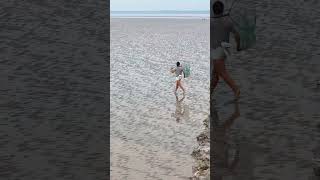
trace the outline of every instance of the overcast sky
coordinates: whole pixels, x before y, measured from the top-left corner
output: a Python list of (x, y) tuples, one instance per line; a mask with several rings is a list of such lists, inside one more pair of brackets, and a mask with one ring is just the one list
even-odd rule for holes
[(168, 10), (209, 10), (210, 6), (210, 0), (110, 0), (111, 11), (149, 11)]

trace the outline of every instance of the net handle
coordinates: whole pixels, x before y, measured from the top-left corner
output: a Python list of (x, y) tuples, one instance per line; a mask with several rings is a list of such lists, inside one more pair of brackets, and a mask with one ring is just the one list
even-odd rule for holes
[(234, 0), (230, 8), (229, 9), (227, 14), (229, 15), (234, 5), (238, 0)]

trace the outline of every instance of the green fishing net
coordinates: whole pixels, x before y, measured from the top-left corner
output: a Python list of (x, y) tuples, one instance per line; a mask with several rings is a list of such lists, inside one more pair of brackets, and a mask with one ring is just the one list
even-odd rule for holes
[(186, 78), (190, 76), (191, 72), (191, 70), (190, 65), (186, 64), (184, 67), (184, 74)]
[(233, 11), (230, 17), (235, 22), (236, 28), (240, 34), (240, 48), (242, 49), (246, 49), (250, 48), (254, 46), (256, 42), (256, 16), (255, 12), (251, 11), (235, 11), (234, 13)]

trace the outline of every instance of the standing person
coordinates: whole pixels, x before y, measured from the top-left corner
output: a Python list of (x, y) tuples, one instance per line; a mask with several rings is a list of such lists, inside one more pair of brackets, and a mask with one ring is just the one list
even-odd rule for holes
[(210, 90), (212, 94), (218, 83), (220, 77), (222, 77), (224, 80), (230, 87), (233, 91), (237, 100), (240, 95), (240, 90), (234, 81), (230, 76), (226, 69), (225, 64), (225, 60), (227, 57), (225, 53), (224, 49), (221, 44), (224, 43), (229, 43), (229, 39), (230, 33), (233, 33), (237, 44), (237, 51), (240, 51), (240, 37), (229, 17), (223, 16), (224, 10), (224, 4), (219, 0), (214, 3), (212, 7), (214, 15), (211, 19), (210, 26), (210, 37), (211, 35), (210, 44), (210, 59), (211, 67), (214, 68), (210, 70), (211, 72), (211, 78)]
[(182, 73), (184, 72), (183, 68), (180, 63), (181, 62), (177, 62), (176, 65), (177, 67), (176, 68), (172, 68), (171, 71), (171, 72), (176, 74), (176, 84), (175, 93), (174, 91), (175, 95), (177, 95), (177, 91), (179, 87), (183, 90), (183, 94), (185, 94), (185, 89), (183, 88), (181, 80), (182, 80)]

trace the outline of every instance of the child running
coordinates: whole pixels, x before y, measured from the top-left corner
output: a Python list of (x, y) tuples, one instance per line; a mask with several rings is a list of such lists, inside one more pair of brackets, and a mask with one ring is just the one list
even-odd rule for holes
[(178, 63), (177, 61), (176, 66), (178, 67), (174, 68), (171, 68), (171, 72), (174, 73), (175, 73), (176, 77), (176, 86), (174, 94), (177, 96), (177, 91), (179, 87), (183, 90), (183, 94), (185, 94), (185, 89), (183, 88), (181, 80), (182, 80), (182, 73), (184, 73), (184, 70), (179, 61)]
[(237, 44), (237, 50), (240, 51), (240, 36), (231, 21), (227, 16), (223, 17), (224, 8), (224, 4), (219, 0), (214, 3), (212, 8), (215, 16), (211, 18), (210, 33), (211, 37), (210, 42), (211, 49), (210, 54), (211, 67), (214, 67), (211, 70), (211, 77), (212, 77), (210, 90), (212, 94), (218, 83), (220, 77), (222, 77), (225, 81), (230, 87), (233, 91), (236, 99), (238, 99), (240, 95), (240, 90), (234, 81), (230, 76), (226, 69), (225, 64), (226, 55), (224, 49), (222, 46), (223, 43), (229, 43), (229, 39), (230, 33), (233, 33)]

